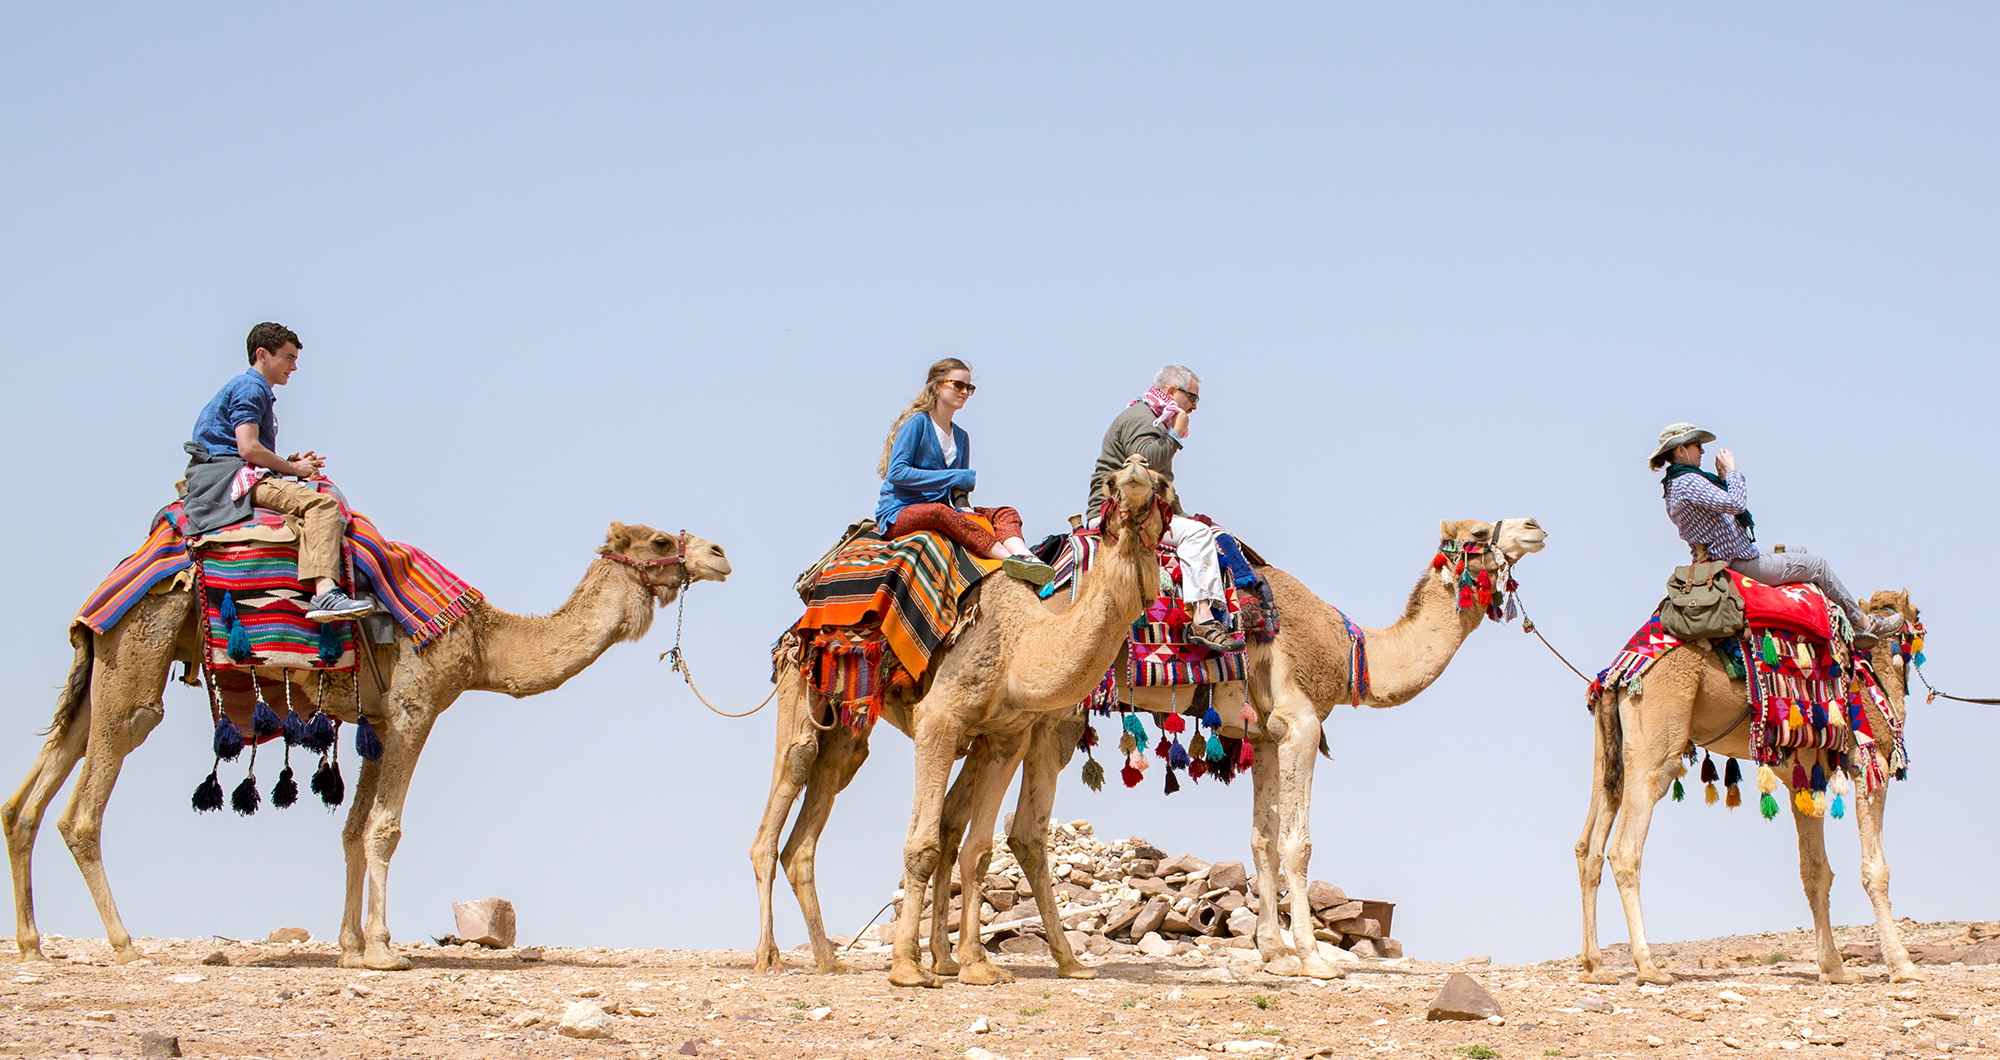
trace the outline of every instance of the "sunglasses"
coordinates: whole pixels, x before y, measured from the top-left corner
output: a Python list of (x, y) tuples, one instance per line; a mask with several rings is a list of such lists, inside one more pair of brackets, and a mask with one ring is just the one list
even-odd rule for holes
[(1174, 389), (1187, 396), (1191, 406), (1198, 406), (1200, 398), (1200, 393), (1181, 387), (1174, 387)]
[(959, 392), (967, 396), (971, 396), (977, 389), (975, 384), (969, 382), (957, 380), (945, 380), (944, 384), (953, 388)]

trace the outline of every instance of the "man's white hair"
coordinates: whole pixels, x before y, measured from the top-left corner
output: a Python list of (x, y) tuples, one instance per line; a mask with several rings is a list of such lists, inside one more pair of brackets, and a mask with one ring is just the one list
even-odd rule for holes
[(1178, 387), (1187, 388), (1192, 384), (1199, 384), (1199, 377), (1189, 368), (1182, 365), (1169, 365), (1161, 369), (1156, 376), (1153, 386), (1163, 389)]

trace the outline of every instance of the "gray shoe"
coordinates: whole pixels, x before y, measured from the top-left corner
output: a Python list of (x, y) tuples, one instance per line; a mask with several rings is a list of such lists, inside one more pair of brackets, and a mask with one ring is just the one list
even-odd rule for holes
[(376, 612), (376, 603), (370, 599), (351, 597), (337, 588), (315, 595), (309, 603), (305, 617), (316, 622), (328, 622), (354, 619)]
[(1008, 575), (1038, 588), (1047, 584), (1055, 574), (1053, 567), (1036, 558), (1019, 556), (1011, 556), (1002, 561), (1002, 571)]
[(1868, 614), (1869, 621), (1867, 631), (1878, 637), (1885, 637), (1900, 633), (1905, 627), (1905, 619), (1900, 613), (1889, 612)]

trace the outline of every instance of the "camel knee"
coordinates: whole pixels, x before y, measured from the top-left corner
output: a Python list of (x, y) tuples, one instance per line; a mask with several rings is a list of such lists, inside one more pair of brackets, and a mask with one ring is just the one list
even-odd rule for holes
[(74, 818), (66, 817), (58, 821), (58, 829), (72, 853), (79, 861), (95, 861), (101, 857), (101, 826), (98, 821), (85, 815), (79, 815)]
[(1611, 864), (1614, 880), (1620, 888), (1635, 886), (1639, 882), (1641, 859), (1636, 855), (1613, 853), (1609, 859)]
[(1039, 872), (1042, 866), (1044, 853), (1038, 840), (1023, 836), (1017, 836), (1010, 832), (1007, 839), (1008, 850), (1025, 872)]
[(133, 710), (127, 719), (125, 747), (128, 751), (142, 743), (163, 719), (164, 715), (163, 704), (155, 702)]
[(809, 737), (796, 740), (788, 746), (784, 754), (784, 771), (787, 778), (793, 785), (801, 788), (808, 783), (812, 768), (818, 756), (818, 746), (816, 740)]
[(400, 821), (392, 819), (370, 823), (366, 830), (365, 847), (370, 856), (386, 859), (392, 856), (400, 842), (403, 830)]
[(1886, 894), (1890, 880), (1890, 870), (1886, 864), (1873, 863), (1863, 865), (1861, 872), (1862, 883), (1866, 892), (1872, 895)]
[(1309, 839), (1298, 838), (1284, 841), (1281, 847), (1282, 869), (1289, 871), (1304, 871), (1310, 860), (1312, 853), (1312, 844)]
[(920, 838), (907, 842), (904, 849), (905, 867), (908, 878), (919, 881), (929, 881), (934, 874), (940, 858), (940, 844), (935, 836), (926, 838)]

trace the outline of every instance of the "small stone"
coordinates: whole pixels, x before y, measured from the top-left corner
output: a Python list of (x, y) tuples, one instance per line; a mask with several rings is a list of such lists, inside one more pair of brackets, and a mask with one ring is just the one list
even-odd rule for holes
[(1654, 1035), (1647, 1035), (1643, 1040), (1648, 1047), (1655, 1048), (1663, 1047), (1666, 1043), (1664, 1039)]
[(1257, 915), (1246, 906), (1236, 909), (1229, 913), (1224, 925), (1231, 936), (1248, 937), (1254, 933), (1257, 925)]
[(696, 1040), (689, 1039), (683, 1042), (677, 1051), (678, 1055), (691, 1056), (699, 1055), (699, 1046)]
[(821, 1006), (808, 1011), (807, 1018), (814, 1022), (823, 1022), (833, 1014), (833, 1008), (826, 1006)]
[(1312, 881), (1307, 888), (1308, 903), (1315, 913), (1348, 902), (1348, 897), (1342, 889), (1324, 881)]
[(536, 1026), (547, 1022), (547, 1016), (543, 1013), (532, 1011), (525, 1011), (515, 1014), (509, 1021), (510, 1025), (518, 1029), (524, 1029)]
[(1580, 1000), (1576, 1006), (1583, 1011), (1597, 1013), (1611, 1013), (1614, 1009), (1612, 1002), (1603, 998), (1594, 996), (1589, 996)]
[(462, 940), (491, 948), (510, 948), (516, 944), (516, 915), (513, 905), (505, 899), (494, 897), (454, 903), (453, 910), (456, 926), (455, 935)]
[(1400, 941), (1393, 938), (1374, 939), (1375, 947), (1382, 958), (1391, 960), (1403, 957), (1405, 953), (1404, 946)]
[(1218, 1043), (1216, 1049), (1229, 1054), (1256, 1054), (1277, 1051), (1278, 1045), (1271, 1041), (1259, 1039), (1225, 1041)]
[(191, 985), (205, 981), (205, 976), (195, 973), (181, 973), (168, 977), (168, 982), (180, 985)]
[(108, 1010), (94, 1010), (81, 1012), (81, 1018), (86, 1021), (93, 1022), (113, 1022), (116, 1018), (116, 1013)]
[(221, 950), (215, 950), (204, 956), (199, 963), (205, 966), (227, 966), (231, 963), (228, 954)]
[(346, 986), (343, 992), (346, 997), (354, 999), (364, 998), (374, 995), (374, 989), (357, 983)]
[(1719, 1040), (1725, 1047), (1736, 1050), (1741, 1050), (1746, 1046), (1737, 1038), (1730, 1036), (1725, 1036)]
[(1374, 940), (1364, 938), (1356, 941), (1350, 949), (1355, 956), (1366, 958), (1375, 958), (1380, 956)]
[(1247, 873), (1242, 862), (1237, 861), (1215, 862), (1209, 869), (1206, 884), (1207, 889), (1240, 890), (1247, 884)]
[(978, 1046), (974, 1046), (966, 1049), (963, 1054), (964, 1060), (1007, 1060), (1004, 1056)]
[(975, 1019), (968, 1029), (969, 1033), (980, 1035), (991, 1033), (994, 1028), (986, 1016), (980, 1016)]
[(1726, 1004), (1737, 1005), (1748, 1005), (1748, 999), (1736, 991), (1725, 989), (1718, 993), (1717, 998)]
[(1150, 933), (1157, 932), (1163, 924), (1170, 909), (1169, 903), (1161, 898), (1153, 898), (1142, 910), (1131, 924), (1130, 933), (1134, 939), (1140, 939)]
[(1051, 952), (1046, 940), (1040, 937), (1031, 935), (1019, 935), (1002, 940), (998, 945), (999, 952), (1010, 955), (1033, 956), (1046, 956)]
[(1162, 938), (1159, 934), (1150, 932), (1143, 936), (1138, 944), (1139, 952), (1147, 957), (1160, 958), (1174, 955), (1175, 949), (1174, 945)]
[(1183, 854), (1170, 859), (1161, 861), (1156, 871), (1159, 876), (1163, 877), (1192, 874), (1207, 869), (1209, 863), (1191, 854)]
[(140, 1056), (147, 1058), (175, 1058), (183, 1055), (177, 1036), (161, 1032), (148, 1031), (140, 1035)]
[(516, 951), (515, 958), (520, 961), (530, 963), (543, 961), (544, 953), (542, 947), (527, 947)]
[(1477, 981), (1462, 973), (1453, 973), (1448, 977), (1439, 993), (1428, 1008), (1426, 1018), (1431, 1021), (1452, 1020), (1482, 1020), (1486, 1017), (1503, 1014), (1500, 1005)]
[(602, 997), (602, 990), (592, 987), (587, 987), (574, 991), (573, 996), (579, 998), (583, 998), (588, 999)]
[(626, 1005), (622, 1011), (626, 1015), (642, 1018), (657, 1017), (660, 1011), (649, 1006), (637, 1005)]
[(265, 941), (269, 943), (303, 943), (311, 940), (311, 933), (305, 929), (294, 927), (284, 927), (272, 931), (267, 937)]
[(27, 973), (21, 973), (12, 978), (12, 982), (16, 984), (27, 985), (39, 984), (47, 981), (42, 977)]
[(569, 1037), (583, 1039), (600, 1039), (611, 1037), (612, 1018), (598, 1005), (587, 1001), (575, 1001), (567, 1005), (556, 1027), (557, 1033)]

